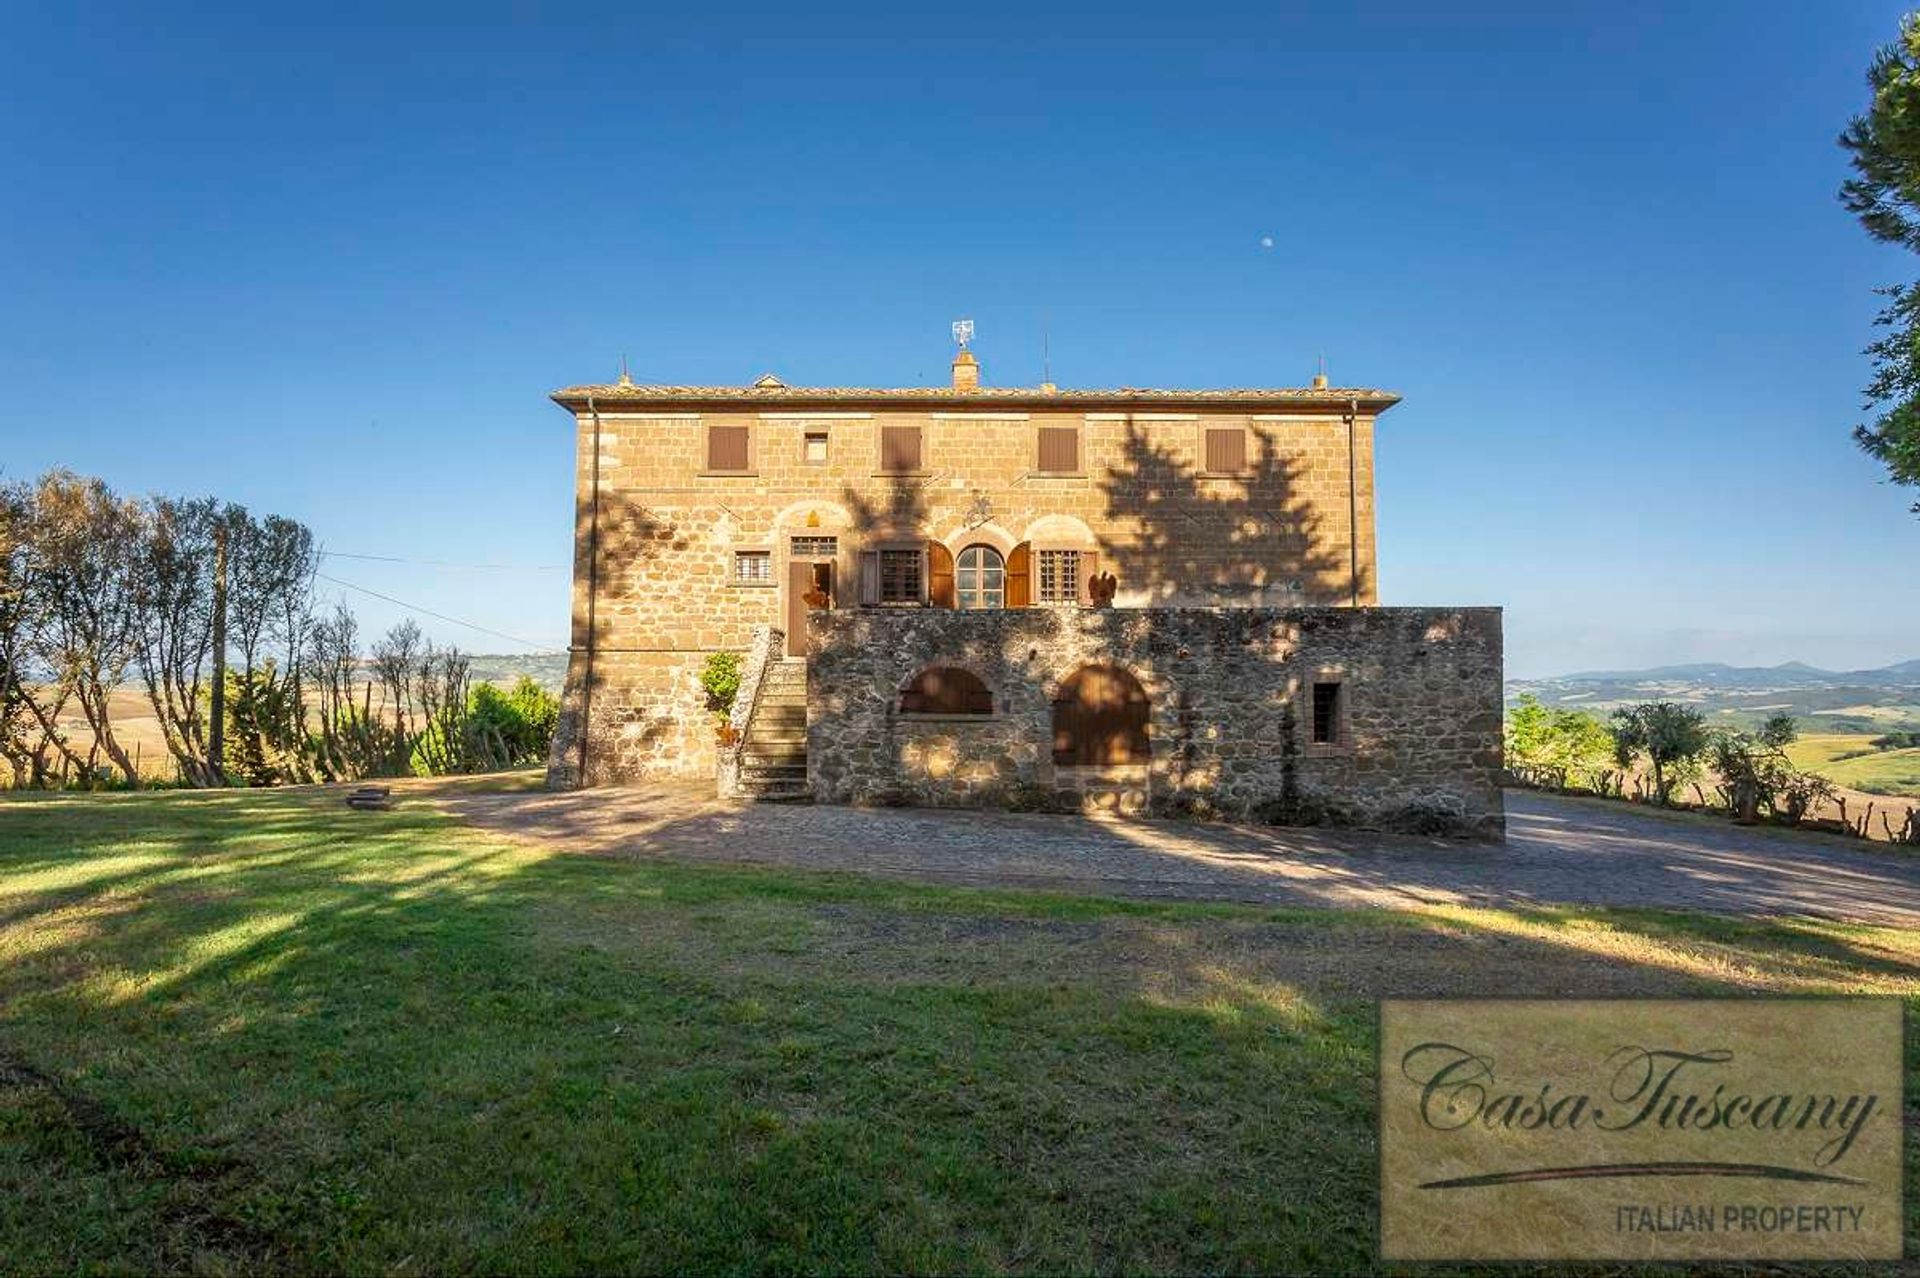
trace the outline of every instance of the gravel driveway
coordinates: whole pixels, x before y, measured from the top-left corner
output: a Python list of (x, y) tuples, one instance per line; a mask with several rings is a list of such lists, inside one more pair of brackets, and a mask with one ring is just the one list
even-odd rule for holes
[(573, 852), (858, 871), (954, 884), (1034, 886), (1139, 897), (1228, 900), (1331, 907), (1551, 903), (1669, 907), (1748, 915), (1797, 914), (1920, 928), (1920, 855), (1853, 847), (1831, 838), (1655, 814), (1613, 803), (1509, 791), (1509, 840), (1503, 847), (1352, 832), (975, 812), (732, 804), (693, 787), (654, 785), (573, 792), (443, 795), (434, 801), (472, 824)]

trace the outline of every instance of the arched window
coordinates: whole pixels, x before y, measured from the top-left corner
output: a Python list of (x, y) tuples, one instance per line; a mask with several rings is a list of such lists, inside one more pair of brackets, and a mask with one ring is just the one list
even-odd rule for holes
[(1005, 607), (1005, 565), (1000, 553), (991, 546), (977, 544), (962, 550), (956, 561), (957, 603), (960, 609), (998, 609)]
[(1065, 766), (1149, 763), (1151, 754), (1148, 732), (1150, 705), (1144, 689), (1131, 673), (1117, 665), (1082, 666), (1064, 681), (1053, 704), (1054, 763)]
[(988, 715), (993, 713), (992, 695), (985, 685), (974, 673), (955, 667), (932, 667), (920, 672), (901, 693), (900, 710), (902, 714), (933, 714)]

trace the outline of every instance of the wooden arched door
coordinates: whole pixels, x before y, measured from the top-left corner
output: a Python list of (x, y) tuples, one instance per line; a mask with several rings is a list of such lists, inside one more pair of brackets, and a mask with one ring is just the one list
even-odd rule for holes
[(1063, 682), (1053, 705), (1053, 759), (1060, 766), (1141, 764), (1151, 761), (1151, 750), (1148, 731), (1150, 703), (1143, 687), (1131, 673), (1118, 665), (1090, 665), (1078, 669)]

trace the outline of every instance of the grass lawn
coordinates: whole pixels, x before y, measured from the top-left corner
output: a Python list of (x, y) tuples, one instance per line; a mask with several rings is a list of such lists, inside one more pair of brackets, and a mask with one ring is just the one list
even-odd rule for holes
[(1920, 749), (1874, 751), (1870, 743), (1879, 733), (1867, 734), (1815, 734), (1804, 737), (1787, 747), (1788, 756), (1797, 767), (1818, 773), (1843, 786), (1868, 792), (1920, 798)]
[[(501, 841), (454, 823), (412, 794), (395, 813), (350, 814), (333, 794), (306, 792), (0, 798), (0, 1270), (304, 1269), (368, 1272), (658, 1270), (1367, 1270), (1374, 1254), (1374, 1002), (1383, 995), (1893, 992), (1920, 1003), (1920, 936), (1889, 929), (1602, 910), (1306, 912), (933, 888), (847, 876), (632, 863)], [(1920, 1016), (1909, 1016), (1908, 1066), (1920, 1064)], [(1909, 1251), (1920, 1234), (1919, 1194), (1908, 1203)], [(1909, 1183), (1920, 1184), (1920, 1140), (1909, 1140)]]

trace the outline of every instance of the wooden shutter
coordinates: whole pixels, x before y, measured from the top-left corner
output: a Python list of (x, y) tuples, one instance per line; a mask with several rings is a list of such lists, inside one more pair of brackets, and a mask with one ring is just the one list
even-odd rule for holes
[(1078, 554), (1078, 580), (1075, 597), (1082, 606), (1089, 606), (1092, 602), (1090, 583), (1101, 571), (1098, 550), (1082, 550)]
[(889, 472), (919, 472), (922, 467), (921, 455), (922, 433), (918, 425), (883, 425), (881, 429), (881, 470)]
[(938, 541), (928, 541), (927, 546), (928, 600), (933, 607), (952, 608), (956, 607), (954, 560), (951, 551)]
[(1205, 472), (1212, 474), (1241, 474), (1246, 468), (1245, 430), (1239, 427), (1219, 428), (1208, 427), (1205, 431)]
[(1022, 542), (1012, 549), (1005, 561), (1005, 607), (1010, 608), (1023, 608), (1032, 606), (1032, 555), (1030, 543)]
[(1043, 473), (1062, 474), (1076, 474), (1080, 472), (1079, 449), (1079, 429), (1072, 427), (1040, 427), (1038, 434), (1038, 470)]
[(718, 472), (742, 472), (750, 469), (749, 450), (749, 426), (712, 425), (708, 427), (707, 444), (707, 470)]
[(861, 606), (871, 607), (879, 604), (880, 587), (879, 552), (870, 550), (861, 552), (859, 559), (859, 602)]

